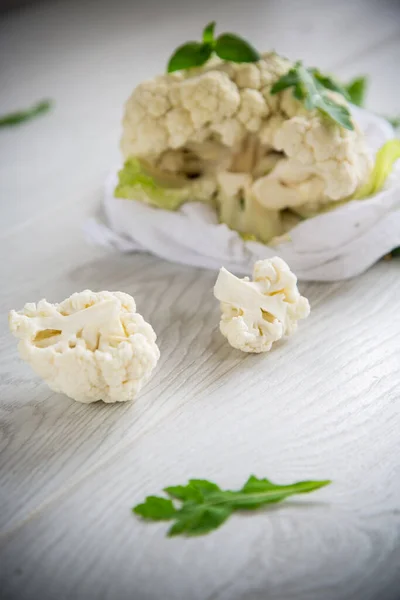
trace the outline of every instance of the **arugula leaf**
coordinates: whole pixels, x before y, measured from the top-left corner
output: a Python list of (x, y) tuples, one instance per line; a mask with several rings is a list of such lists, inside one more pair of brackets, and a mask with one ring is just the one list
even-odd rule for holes
[(172, 501), (162, 497), (150, 496), (146, 498), (145, 503), (138, 505), (132, 510), (137, 514), (146, 519), (157, 520), (168, 520), (174, 517), (176, 510)]
[(253, 474), (239, 491), (222, 490), (215, 483), (199, 479), (190, 479), (187, 485), (170, 486), (164, 490), (175, 502), (178, 501), (182, 504), (177, 508), (173, 501), (169, 499), (152, 496), (147, 497), (145, 502), (133, 508), (133, 512), (148, 520), (171, 520), (175, 522), (168, 532), (168, 536), (184, 535), (191, 536), (205, 534), (220, 527), (234, 511), (243, 510), (253, 510), (265, 505), (279, 502), (292, 495), (308, 493), (328, 485), (331, 481), (304, 481), (288, 485), (277, 485), (266, 479), (259, 479)]
[(340, 84), (334, 77), (326, 75), (322, 73), (318, 69), (314, 68), (310, 68), (309, 70), (313, 75), (318, 82), (325, 88), (332, 91), (339, 93), (345, 97), (346, 99), (350, 100), (350, 97), (348, 93), (347, 87)]
[(350, 102), (357, 106), (364, 106), (367, 90), (368, 84), (368, 80), (366, 76), (360, 76), (350, 81), (345, 87), (345, 91), (348, 98)]
[(201, 66), (209, 59), (213, 51), (212, 47), (208, 44), (196, 42), (189, 42), (176, 49), (176, 50), (169, 60), (167, 68), (167, 72), (169, 73), (180, 70)]
[(14, 112), (6, 115), (0, 116), (0, 127), (12, 126), (21, 124), (49, 111), (52, 105), (51, 100), (44, 100), (27, 109)]
[(234, 34), (227, 33), (219, 36), (216, 41), (215, 48), (215, 52), (221, 59), (237, 63), (254, 62), (260, 60), (260, 55), (247, 41)]
[(197, 535), (203, 535), (217, 528), (225, 522), (228, 517), (232, 514), (233, 508), (226, 506), (201, 505), (197, 504), (179, 511), (176, 516), (176, 523), (168, 530), (168, 537), (184, 534), (192, 536)]
[(216, 23), (211, 22), (203, 29), (202, 42), (188, 42), (178, 47), (172, 55), (168, 62), (167, 71), (169, 73), (179, 70), (187, 69), (200, 66), (206, 63), (214, 52), (222, 59), (238, 63), (249, 62), (255, 62), (260, 60), (260, 56), (250, 43), (233, 33), (223, 33), (216, 40), (214, 34)]
[(307, 110), (317, 109), (326, 116), (346, 129), (353, 130), (354, 128), (348, 108), (338, 103), (329, 97), (325, 92), (335, 87), (336, 92), (339, 88), (330, 77), (323, 76), (315, 69), (308, 69), (303, 66), (301, 62), (297, 62), (294, 67), (279, 79), (271, 88), (272, 95), (292, 87), (294, 97), (302, 102)]

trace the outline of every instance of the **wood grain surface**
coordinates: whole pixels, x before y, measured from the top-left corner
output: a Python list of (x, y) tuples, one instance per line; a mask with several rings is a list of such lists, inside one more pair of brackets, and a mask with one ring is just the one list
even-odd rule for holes
[[(48, 96), (55, 99), (55, 111), (20, 128), (0, 130), (0, 598), (8, 600), (397, 600), (400, 596), (400, 261), (381, 262), (359, 278), (341, 283), (300, 285), (313, 306), (310, 318), (300, 324), (299, 333), (264, 356), (248, 356), (230, 348), (218, 332), (219, 308), (211, 293), (216, 273), (174, 265), (146, 255), (111, 255), (86, 245), (80, 227), (99, 201), (106, 171), (118, 161), (121, 106), (137, 81), (162, 69), (170, 51), (181, 41), (196, 37), (203, 24), (215, 17), (224, 29), (242, 32), (259, 46), (269, 47), (348, 77), (364, 72), (371, 75), (369, 106), (382, 113), (400, 112), (400, 5), (393, 1), (256, 1), (183, 2), (149, 3), (46, 3), (6, 15), (0, 22), (0, 114)], [(135, 297), (139, 310), (158, 333), (161, 356), (155, 375), (135, 403), (119, 405), (82, 405), (50, 391), (17, 356), (16, 343), (7, 330), (7, 311), (43, 297), (55, 302), (83, 288), (127, 291)], [(214, 534), (198, 539), (165, 539), (165, 524), (144, 524), (130, 515), (130, 508), (148, 495), (193, 477), (205, 477), (227, 487), (240, 486), (251, 472), (283, 483), (306, 478), (332, 478), (333, 484), (317, 493), (250, 515), (235, 515)]]

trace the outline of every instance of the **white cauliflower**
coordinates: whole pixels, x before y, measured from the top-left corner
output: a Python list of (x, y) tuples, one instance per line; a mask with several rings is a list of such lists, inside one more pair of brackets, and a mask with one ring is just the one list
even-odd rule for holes
[(269, 351), (273, 343), (285, 336), (291, 334), (297, 330), (297, 320), (308, 317), (310, 310), (309, 301), (299, 293), (297, 286), (297, 278), (286, 263), (278, 257), (257, 261), (254, 266), (253, 273), (253, 282), (249, 278), (239, 279), (224, 268), (221, 269), (214, 288), (214, 295), (220, 301), (222, 314), (220, 324), (220, 331), (227, 338), (230, 345), (245, 352), (259, 353)]
[(156, 342), (156, 336), (151, 326), (137, 313), (134, 299), (126, 293), (105, 291), (97, 293), (88, 290), (74, 294), (59, 304), (52, 304), (43, 299), (38, 304), (28, 303), (20, 313), (12, 310), (9, 316), (10, 330), (19, 340), (19, 353), (54, 391), (63, 393), (75, 400), (86, 403), (102, 400), (107, 403), (132, 400), (151, 376), (160, 355)]
[[(293, 95), (290, 88), (271, 96), (271, 86), (293, 66), (290, 62), (274, 53), (266, 53), (255, 63), (231, 63), (214, 58), (203, 66), (160, 76), (137, 85), (126, 105), (121, 146), (126, 163), (120, 173), (116, 197), (138, 199), (158, 207), (176, 210), (183, 202), (194, 201), (212, 202), (219, 212), (220, 220), (232, 228), (266, 242), (284, 233), (282, 212), (289, 210), (303, 216), (323, 210), (326, 205), (348, 199), (368, 181), (372, 165), (363, 134), (356, 127), (351, 132), (326, 119), (318, 110), (308, 110)], [(230, 186), (231, 181), (237, 182), (242, 178), (245, 194), (237, 195), (237, 185)], [(331, 93), (336, 102), (346, 103), (343, 97)]]

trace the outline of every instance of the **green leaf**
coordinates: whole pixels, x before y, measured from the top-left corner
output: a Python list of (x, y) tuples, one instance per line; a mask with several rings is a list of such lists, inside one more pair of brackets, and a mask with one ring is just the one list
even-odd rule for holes
[(344, 128), (349, 130), (353, 130), (354, 128), (349, 111), (346, 106), (341, 105), (326, 97), (321, 103), (316, 104), (316, 107), (324, 114), (331, 119), (336, 122)]
[(368, 80), (366, 76), (362, 76), (354, 79), (347, 84), (345, 88), (348, 98), (353, 104), (361, 107), (364, 106), (365, 100), (368, 84)]
[(221, 59), (238, 63), (255, 62), (260, 60), (260, 55), (249, 42), (234, 34), (226, 33), (218, 37), (215, 44), (215, 52)]
[(220, 491), (220, 488), (215, 484), (206, 480), (191, 479), (188, 485), (184, 486), (172, 486), (164, 489), (165, 492), (172, 497), (182, 501), (202, 501), (206, 495), (215, 492)]
[(203, 43), (213, 45), (215, 40), (214, 39), (214, 34), (216, 23), (214, 20), (213, 22), (211, 22), (204, 28), (203, 33)]
[(345, 86), (341, 85), (336, 79), (331, 76), (326, 75), (322, 73), (316, 68), (310, 68), (309, 70), (313, 75), (316, 80), (321, 84), (321, 86), (329, 90), (339, 93), (345, 97), (346, 99), (351, 100), (347, 90)]
[(30, 120), (38, 116), (47, 112), (51, 109), (52, 104), (50, 100), (43, 100), (30, 108), (23, 110), (17, 111), (6, 115), (0, 116), (0, 127), (4, 127), (18, 125), (22, 123)]
[(294, 97), (303, 103), (307, 110), (317, 109), (324, 115), (343, 127), (350, 130), (354, 129), (349, 110), (345, 105), (341, 105), (327, 95), (327, 90), (339, 89), (332, 79), (323, 75), (315, 69), (307, 69), (299, 62), (277, 81), (271, 88), (271, 94), (275, 94), (292, 87)]
[(185, 533), (187, 535), (193, 536), (198, 535), (203, 535), (221, 526), (232, 513), (233, 508), (226, 506), (219, 506), (195, 505), (189, 508), (187, 508), (176, 515), (177, 521), (169, 530), (167, 535), (170, 537)]
[(189, 188), (169, 187), (163, 182), (159, 182), (151, 175), (146, 170), (145, 166), (136, 158), (131, 158), (126, 161), (123, 167), (118, 173), (118, 183), (114, 192), (115, 197), (124, 199), (141, 201), (152, 206), (168, 210), (177, 210), (188, 198), (189, 192)]
[(164, 489), (167, 494), (173, 498), (182, 501), (191, 501), (198, 502), (203, 500), (203, 496), (201, 492), (197, 489), (189, 484), (190, 485), (184, 486), (171, 486)]
[(399, 257), (400, 255), (400, 247), (398, 247), (393, 250), (392, 249), (391, 255), (394, 257)]
[(383, 187), (388, 177), (391, 173), (395, 162), (400, 159), (400, 140), (396, 138), (387, 141), (378, 151), (375, 159), (375, 163), (368, 180), (366, 184), (361, 187), (353, 196), (354, 199), (363, 199), (379, 192)]
[(219, 492), (221, 491), (218, 485), (214, 483), (207, 480), (199, 479), (190, 479), (189, 482), (190, 486), (191, 486), (198, 490), (204, 495), (207, 496), (205, 495), (212, 493)]
[(213, 51), (211, 45), (197, 42), (189, 42), (177, 48), (169, 60), (167, 68), (167, 72), (170, 73), (179, 70), (202, 66), (209, 59)]
[(133, 512), (145, 519), (152, 520), (169, 520), (174, 517), (177, 512), (171, 500), (162, 497), (152, 496), (148, 496), (144, 503), (140, 504), (133, 508)]
[(224, 523), (233, 512), (239, 510), (253, 510), (267, 504), (279, 502), (292, 495), (311, 492), (329, 484), (331, 481), (304, 481), (288, 485), (277, 485), (266, 479), (259, 479), (252, 475), (241, 489), (236, 491), (228, 490), (222, 490), (215, 483), (199, 479), (191, 479), (187, 485), (172, 486), (165, 488), (165, 492), (175, 499), (181, 502), (180, 508), (176, 509), (171, 500), (152, 496), (147, 498), (145, 503), (135, 507), (133, 511), (146, 519), (159, 520), (165, 519), (175, 521), (168, 533), (168, 536), (185, 535), (191, 536), (205, 534), (217, 528)]
[(299, 81), (297, 70), (297, 67), (293, 67), (295, 68), (290, 69), (287, 73), (279, 78), (277, 82), (272, 86), (270, 92), (272, 96), (284, 90), (297, 85)]

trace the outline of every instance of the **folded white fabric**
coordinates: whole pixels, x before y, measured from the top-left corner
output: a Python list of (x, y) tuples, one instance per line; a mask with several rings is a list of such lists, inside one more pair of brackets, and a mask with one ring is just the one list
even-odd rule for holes
[[(273, 247), (252, 241), (244, 241), (238, 233), (219, 223), (215, 211), (209, 206), (196, 202), (184, 204), (178, 211), (173, 212), (151, 207), (141, 202), (114, 198), (114, 191), (117, 181), (117, 168), (107, 180), (103, 205), (105, 223), (92, 219), (84, 225), (88, 241), (124, 252), (138, 251), (151, 253), (170, 261), (216, 270), (223, 266), (240, 276), (250, 273), (255, 261), (277, 255), (287, 262), (300, 280), (331, 281), (349, 278), (362, 272), (395, 247), (400, 246), (400, 160), (396, 166), (383, 191), (368, 199), (351, 202), (332, 211), (303, 221), (290, 231), (290, 240)], [(369, 147), (374, 153), (388, 140), (394, 137), (393, 129), (385, 120), (367, 111), (353, 107), (353, 115), (367, 136)]]

